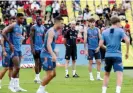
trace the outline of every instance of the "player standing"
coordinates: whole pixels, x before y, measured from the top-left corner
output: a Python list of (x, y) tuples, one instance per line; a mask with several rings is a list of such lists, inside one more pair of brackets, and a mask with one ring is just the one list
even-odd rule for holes
[(46, 85), (48, 85), (48, 84), (56, 75), (56, 69), (55, 71), (56, 65), (56, 57), (57, 59), (55, 52), (54, 53), (55, 45), (55, 41), (58, 35), (57, 31), (63, 27), (63, 21), (62, 17), (56, 17), (54, 21), (54, 26), (47, 31), (45, 35), (44, 43), (43, 48), (41, 52), (41, 59), (43, 67), (43, 68), (46, 72), (46, 74), (42, 81), (42, 82), (38, 90), (37, 89), (37, 93), (47, 93), (45, 90)]
[(65, 57), (66, 61), (65, 68), (66, 75), (65, 78), (69, 78), (68, 69), (69, 64), (70, 60), (70, 57), (72, 57), (72, 63), (73, 77), (75, 78), (79, 77), (76, 73), (76, 66), (77, 52), (77, 48), (76, 43), (78, 32), (79, 31), (75, 30), (76, 23), (77, 22), (73, 21), (70, 23), (70, 27), (65, 33), (64, 38), (64, 42), (66, 49), (66, 53)]
[(129, 48), (130, 42), (123, 29), (120, 28), (120, 19), (117, 17), (112, 17), (111, 20), (112, 26), (106, 30), (104, 31), (103, 31), (102, 35), (102, 39), (100, 41), (99, 46), (102, 46), (105, 42), (106, 46), (105, 62), (105, 65), (106, 63), (105, 70), (107, 72), (105, 72), (103, 84), (102, 91), (102, 93), (106, 93), (107, 87), (109, 82), (110, 72), (113, 66), (115, 73), (116, 71), (117, 77), (117, 82), (116, 80), (117, 84), (116, 91), (115, 93), (121, 93), (121, 87), (123, 79), (123, 71), (122, 58), (121, 47), (121, 43), (122, 39), (124, 39), (126, 44), (127, 49), (126, 52), (126, 56), (125, 54), (126, 59), (128, 58)]
[[(13, 92), (24, 91), (28, 91), (23, 89), (19, 86), (19, 78), (20, 64), (22, 55), (21, 51), (22, 39), (23, 38), (22, 35), (22, 31), (21, 24), (22, 24), (24, 19), (24, 15), (22, 13), (18, 13), (17, 16), (17, 18), (16, 23), (14, 23), (8, 26), (4, 29), (2, 33), (5, 40), (6, 41), (8, 42), (10, 49), (13, 55), (12, 54), (13, 69), (11, 80), (9, 85), (9, 89)], [(10, 33), (10, 40), (8, 39), (7, 34)]]
[[(0, 90), (1, 88), (1, 83), (4, 76), (7, 71), (9, 71), (8, 75), (10, 80), (11, 78), (11, 76), (13, 68), (13, 64), (11, 60), (11, 53), (9, 45), (4, 39), (3, 36), (0, 35), (1, 40), (0, 38), (1, 42), (2, 52), (2, 65), (4, 69), (0, 71)], [(10, 21), (10, 24), (14, 23), (16, 19), (13, 17), (11, 17), (9, 23)], [(10, 34), (7, 35), (7, 36), (9, 39), (10, 41)]]
[(42, 24), (42, 20), (41, 17), (37, 17), (37, 21), (36, 19), (37, 24), (33, 25), (30, 32), (31, 47), (31, 50), (35, 60), (35, 70), (36, 76), (34, 80), (34, 82), (39, 83), (41, 82), (39, 74), (40, 74), (42, 65), (41, 64), (40, 54), (42, 49), (43, 42), (44, 38), (45, 28)]
[[(94, 81), (94, 76), (93, 78), (92, 69), (93, 59), (95, 56), (95, 58), (97, 65), (97, 72), (98, 70), (97, 75), (97, 80), (103, 80), (100, 75), (101, 65), (101, 57), (99, 49), (100, 49), (99, 44), (99, 39), (101, 38), (100, 31), (96, 26), (95, 28), (95, 19), (93, 18), (91, 18), (88, 20), (89, 22), (90, 27), (88, 28), (87, 32), (84, 32), (84, 43), (85, 53), (88, 57), (89, 63), (89, 68), (90, 80), (93, 81)], [(86, 42), (88, 45), (88, 50), (86, 47)]]

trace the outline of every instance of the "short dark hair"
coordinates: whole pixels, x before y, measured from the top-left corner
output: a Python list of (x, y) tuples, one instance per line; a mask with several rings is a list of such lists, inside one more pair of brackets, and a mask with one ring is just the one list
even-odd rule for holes
[(60, 16), (57, 16), (54, 20), (55, 23), (60, 21), (64, 19)]
[(95, 19), (93, 18), (88, 19), (89, 22), (95, 22)]
[(77, 25), (79, 25), (78, 21), (76, 24)]
[(111, 24), (115, 24), (120, 22), (120, 18), (116, 16), (113, 16), (111, 19)]
[(124, 21), (127, 23), (128, 23), (128, 20)]
[(17, 17), (23, 17), (24, 16), (23, 13), (17, 13)]

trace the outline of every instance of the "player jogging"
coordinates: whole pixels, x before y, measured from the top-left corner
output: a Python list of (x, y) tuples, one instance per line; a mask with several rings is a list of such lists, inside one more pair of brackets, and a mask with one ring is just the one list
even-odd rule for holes
[[(88, 57), (89, 63), (89, 68), (90, 80), (93, 81), (94, 81), (94, 76), (93, 78), (92, 69), (93, 59), (95, 56), (95, 58), (97, 65), (97, 72), (98, 70), (97, 75), (97, 80), (103, 80), (100, 75), (101, 65), (101, 57), (99, 49), (100, 49), (99, 44), (99, 40), (101, 37), (100, 30), (96, 27), (95, 26), (95, 19), (93, 18), (91, 18), (88, 20), (89, 22), (90, 27), (88, 28), (87, 32), (84, 33), (84, 43), (85, 53)], [(88, 46), (88, 50), (86, 47), (86, 42)]]
[(63, 27), (63, 21), (62, 17), (56, 17), (54, 21), (54, 26), (47, 31), (45, 35), (44, 43), (43, 48), (41, 52), (41, 59), (43, 68), (46, 72), (46, 74), (42, 81), (42, 82), (38, 90), (37, 89), (37, 93), (47, 93), (45, 90), (46, 85), (48, 85), (48, 84), (56, 75), (56, 70), (55, 72), (56, 64), (56, 55), (54, 51), (55, 47), (55, 41), (57, 37), (58, 33), (56, 32)]
[(111, 20), (112, 26), (106, 30), (104, 31), (103, 31), (102, 35), (102, 39), (100, 41), (99, 46), (102, 46), (105, 42), (106, 46), (105, 62), (105, 72), (103, 84), (102, 91), (102, 93), (106, 93), (107, 88), (109, 81), (110, 73), (113, 66), (115, 73), (116, 71), (117, 77), (117, 82), (116, 80), (117, 85), (116, 88), (116, 92), (114, 93), (121, 93), (121, 87), (123, 79), (123, 69), (122, 58), (121, 47), (121, 43), (122, 39), (124, 39), (126, 44), (127, 49), (126, 52), (126, 56), (125, 54), (126, 59), (128, 58), (129, 48), (130, 42), (123, 29), (121, 28), (120, 27), (120, 19), (117, 17), (112, 17)]
[[(2, 35), (0, 35), (1, 40), (0, 38), (1, 42), (2, 50), (2, 65), (4, 69), (0, 71), (0, 90), (1, 88), (2, 84), (1, 86), (2, 80), (6, 72), (9, 71), (8, 75), (10, 80), (11, 78), (12, 71), (13, 67), (13, 64), (11, 60), (11, 53), (9, 45), (4, 39)], [(14, 23), (16, 19), (13, 17), (11, 17), (9, 23), (10, 21), (10, 24)], [(9, 39), (10, 41), (10, 34), (7, 35), (7, 36)]]
[(41, 62), (40, 55), (42, 48), (43, 42), (44, 38), (43, 40), (44, 36), (45, 28), (42, 24), (42, 20), (41, 17), (37, 17), (37, 21), (36, 19), (37, 24), (33, 25), (30, 32), (31, 47), (31, 50), (35, 60), (35, 70), (36, 76), (34, 80), (34, 82), (39, 83), (41, 82), (39, 74), (40, 74), (41, 68)]
[[(22, 24), (24, 19), (24, 15), (22, 13), (18, 13), (17, 16), (17, 18), (16, 23), (14, 23), (8, 26), (4, 29), (2, 33), (5, 40), (6, 41), (7, 41), (10, 47), (11, 51), (13, 55), (12, 54), (13, 69), (11, 80), (9, 85), (9, 89), (13, 92), (24, 91), (28, 91), (23, 89), (19, 86), (19, 72), (20, 68), (21, 56), (22, 56), (21, 52), (22, 38), (23, 38), (22, 35), (22, 31), (21, 24)], [(10, 41), (7, 36), (8, 33), (10, 33), (10, 39), (11, 37)]]

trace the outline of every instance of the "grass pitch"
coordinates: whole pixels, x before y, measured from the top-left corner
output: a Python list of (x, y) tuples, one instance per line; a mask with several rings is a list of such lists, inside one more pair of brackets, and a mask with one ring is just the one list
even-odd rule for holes
[[(46, 90), (50, 93), (101, 93), (102, 85), (102, 81), (98, 81), (96, 80), (92, 82), (93, 81), (89, 81), (89, 75), (87, 70), (87, 66), (78, 66), (77, 68), (77, 72), (80, 76), (80, 78), (72, 78), (72, 71), (70, 67), (69, 73), (71, 77), (67, 79), (65, 77), (64, 79), (65, 72), (63, 67), (57, 67), (57, 77), (52, 81), (50, 83), (46, 88)], [(39, 84), (36, 84), (33, 82), (35, 74), (33, 69), (21, 69), (20, 76), (20, 83), (21, 87), (28, 90), (29, 91), (25, 93), (35, 93), (39, 86)], [(133, 93), (133, 78), (126, 74), (125, 76), (124, 74), (124, 80), (122, 88), (122, 93)], [(107, 93), (115, 93), (116, 83), (116, 76), (112, 71), (110, 81), (108, 88)], [(2, 82), (3, 85), (1, 91), (0, 89), (0, 93), (12, 93), (8, 88), (9, 79), (8, 78), (6, 74)], [(41, 79), (45, 73), (43, 70), (41, 73)], [(94, 74), (95, 79), (96, 77), (96, 70), (94, 70), (93, 72)], [(131, 73), (133, 76), (133, 73), (131, 72), (127, 71), (124, 73)], [(100, 73), (103, 74), (100, 76), (103, 76), (104, 72)], [(23, 93), (25, 92), (20, 92)]]

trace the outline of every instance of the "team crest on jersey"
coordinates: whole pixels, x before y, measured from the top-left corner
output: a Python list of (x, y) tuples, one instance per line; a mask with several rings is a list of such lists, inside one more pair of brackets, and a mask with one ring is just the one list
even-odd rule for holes
[(51, 66), (48, 67), (51, 68)]

